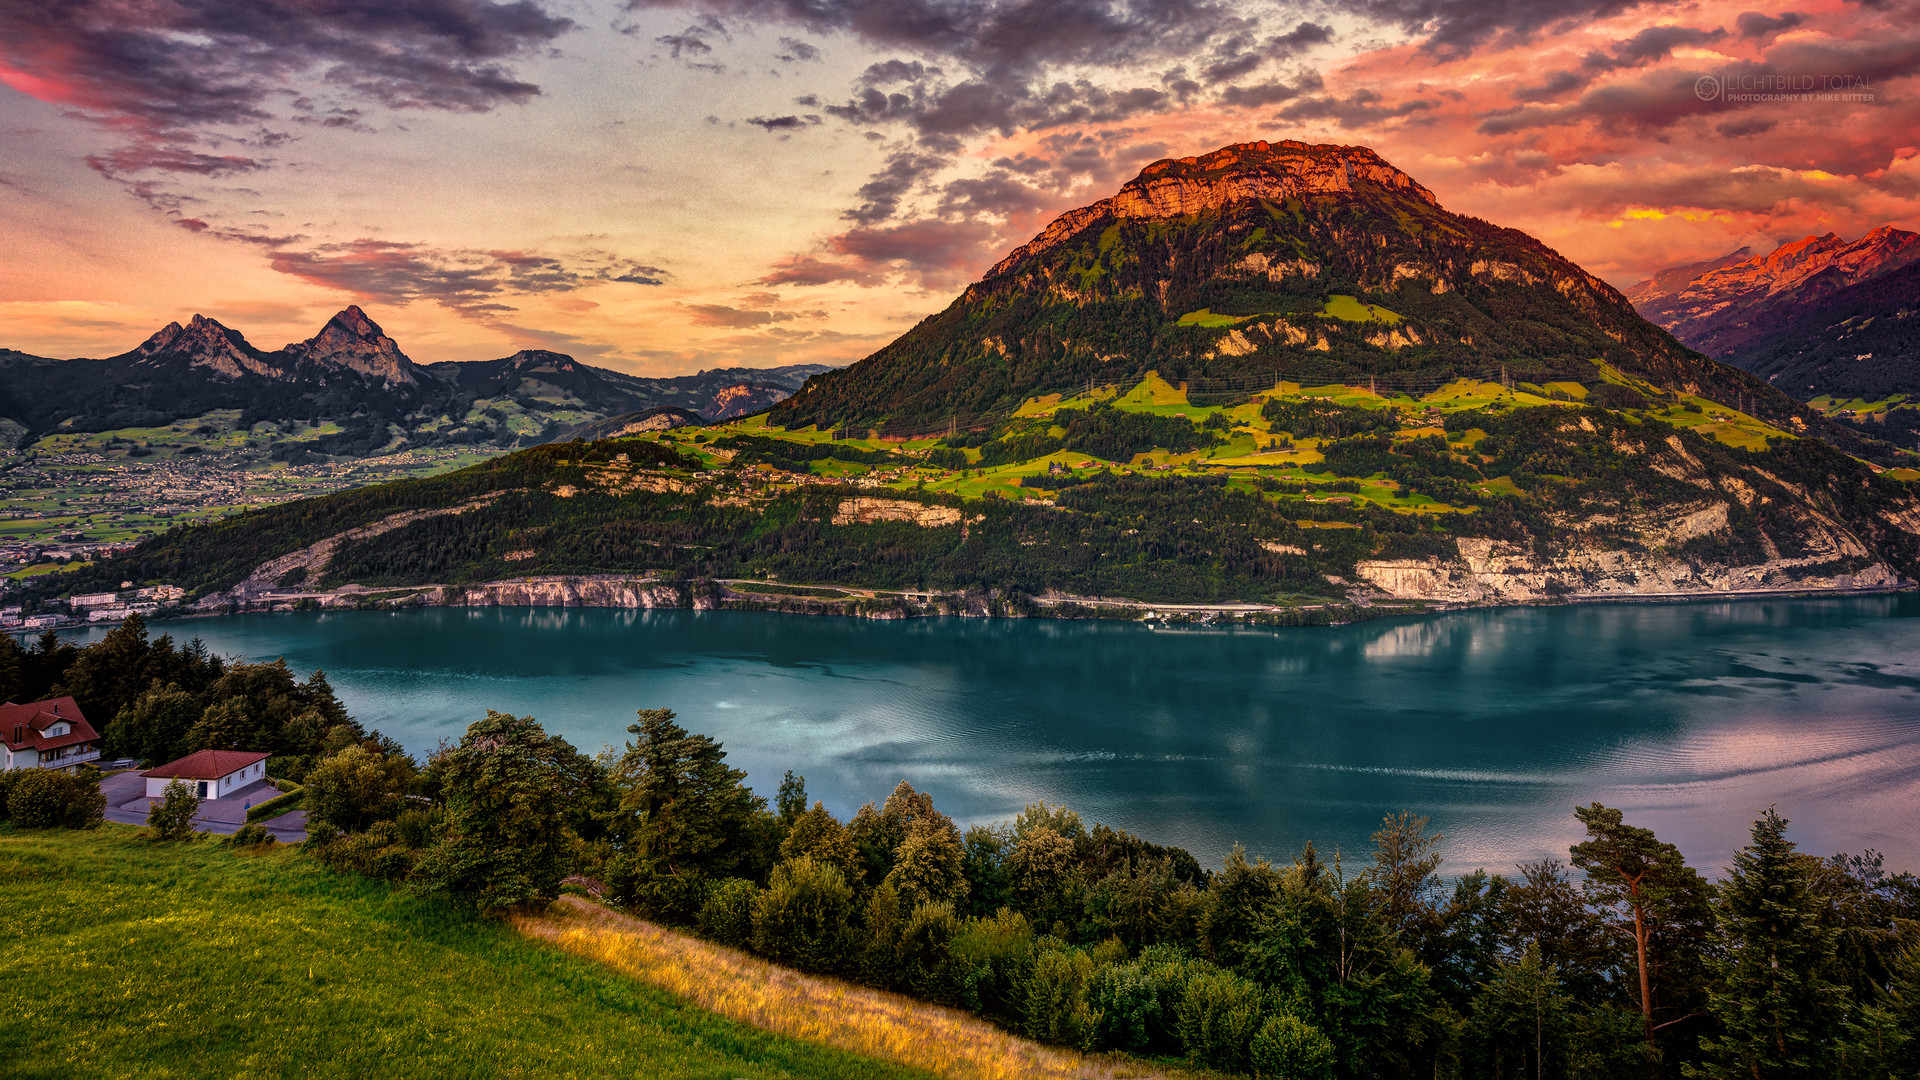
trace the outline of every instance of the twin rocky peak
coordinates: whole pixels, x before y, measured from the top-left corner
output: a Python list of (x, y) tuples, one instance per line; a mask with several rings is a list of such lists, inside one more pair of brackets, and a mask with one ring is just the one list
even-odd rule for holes
[(332, 317), (317, 335), (303, 342), (289, 344), (274, 352), (264, 352), (251, 346), (239, 332), (197, 313), (185, 327), (176, 321), (161, 329), (129, 355), (152, 366), (183, 362), (231, 378), (254, 376), (276, 379), (317, 378), (325, 381), (330, 374), (352, 372), (390, 387), (418, 384), (418, 368), (358, 306), (350, 306)]

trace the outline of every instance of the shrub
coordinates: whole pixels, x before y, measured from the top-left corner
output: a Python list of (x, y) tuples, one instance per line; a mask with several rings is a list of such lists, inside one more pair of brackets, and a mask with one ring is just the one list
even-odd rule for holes
[(1335, 1063), (1335, 1050), (1330, 1040), (1315, 1027), (1293, 1015), (1283, 1013), (1268, 1018), (1254, 1035), (1250, 1049), (1250, 1061), (1257, 1076), (1284, 1080), (1333, 1080)]
[(967, 973), (969, 991), (981, 1012), (1011, 1027), (1018, 1027), (1023, 1021), (1026, 988), (1034, 965), (1037, 939), (1025, 915), (1003, 906), (995, 916), (969, 921), (952, 944), (956, 960)]
[(1098, 971), (1089, 990), (1089, 1006), (1099, 1017), (1094, 1045), (1142, 1053), (1173, 1055), (1182, 1049), (1176, 1020), (1190, 972), (1211, 967), (1203, 962), (1188, 960), (1163, 949), (1150, 949), (1134, 962), (1112, 966)]
[(921, 998), (949, 1004), (964, 1004), (964, 979), (951, 945), (963, 926), (949, 902), (919, 904), (908, 919), (901, 933), (897, 950), (899, 983), (904, 990)]
[(277, 842), (276, 836), (262, 825), (255, 823), (247, 823), (235, 832), (227, 841), (229, 845), (237, 847), (272, 846)]
[(186, 783), (175, 779), (165, 787), (162, 799), (151, 806), (147, 820), (156, 840), (170, 841), (188, 839), (193, 833), (192, 820), (198, 809), (200, 800)]
[(7, 815), (16, 825), (28, 828), (93, 828), (103, 820), (105, 799), (99, 788), (99, 773), (89, 768), (72, 773), (40, 769), (26, 770), (12, 782), (6, 795)]
[(751, 940), (753, 929), (753, 906), (760, 889), (751, 881), (738, 878), (722, 880), (710, 893), (698, 912), (698, 925), (701, 932), (709, 938), (730, 945), (745, 947)]
[(1224, 1071), (1244, 1072), (1248, 1069), (1250, 1045), (1262, 1022), (1262, 996), (1258, 985), (1225, 971), (1215, 969), (1197, 973), (1189, 980), (1178, 1010), (1178, 1029), (1184, 1051), (1197, 1063)]
[(323, 823), (310, 825), (306, 851), (332, 869), (390, 881), (399, 881), (410, 875), (421, 856), (420, 852), (407, 845), (392, 822), (377, 822), (365, 831), (357, 833), (339, 833)]
[(831, 971), (842, 965), (850, 938), (853, 891), (839, 870), (806, 857), (785, 860), (774, 868), (766, 887), (753, 904), (753, 944), (755, 951), (779, 962), (810, 971)]
[(10, 820), (9, 798), (13, 786), (22, 776), (27, 775), (26, 770), (6, 770), (0, 772), (0, 821)]
[(1034, 1039), (1075, 1047), (1088, 1047), (1096, 1030), (1098, 1019), (1089, 1008), (1087, 996), (1093, 973), (1093, 962), (1083, 951), (1058, 949), (1039, 953), (1026, 984), (1024, 1032)]

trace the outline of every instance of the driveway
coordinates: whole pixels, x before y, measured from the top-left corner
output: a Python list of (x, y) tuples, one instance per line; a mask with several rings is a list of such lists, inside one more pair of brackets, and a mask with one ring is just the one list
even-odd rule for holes
[[(232, 835), (245, 823), (248, 807), (278, 796), (280, 792), (264, 781), (248, 785), (220, 800), (202, 800), (192, 822), (194, 829), (218, 835)], [(145, 795), (145, 780), (136, 769), (103, 778), (101, 789), (106, 798), (106, 820), (145, 826), (150, 807), (159, 800)], [(304, 811), (294, 810), (261, 823), (282, 843), (297, 843), (306, 840)]]

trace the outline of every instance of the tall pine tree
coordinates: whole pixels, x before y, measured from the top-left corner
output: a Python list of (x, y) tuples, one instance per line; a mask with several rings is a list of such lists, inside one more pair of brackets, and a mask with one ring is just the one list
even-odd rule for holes
[(1836, 954), (1836, 931), (1823, 925), (1821, 901), (1812, 888), (1819, 864), (1786, 838), (1787, 821), (1770, 808), (1753, 824), (1751, 842), (1739, 851), (1717, 907), (1721, 954), (1709, 961), (1716, 977), (1709, 1007), (1719, 1026), (1719, 1036), (1702, 1041), (1708, 1065), (1686, 1070), (1692, 1076), (1748, 1080), (1806, 1080), (1837, 1075), (1835, 1061), (1850, 998), (1847, 988), (1827, 978)]

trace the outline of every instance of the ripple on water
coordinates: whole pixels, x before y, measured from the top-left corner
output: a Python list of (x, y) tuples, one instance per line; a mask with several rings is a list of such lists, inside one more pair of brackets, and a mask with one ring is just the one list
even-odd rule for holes
[(1041, 799), (1216, 861), (1238, 839), (1252, 851), (1286, 857), (1306, 842), (1361, 853), (1382, 816), (1406, 807), (1431, 815), (1456, 869), (1558, 855), (1580, 834), (1570, 808), (1594, 800), (1620, 806), (1709, 867), (1724, 863), (1760, 807), (1776, 802), (1809, 850), (1881, 848), (1895, 867), (1920, 870), (1920, 618), (1914, 597), (1768, 603), (1515, 609), (1302, 630), (1160, 633), (1129, 624), (929, 620), (889, 623), (760, 614), (498, 609), (230, 617), (165, 626), (178, 637), (202, 636), (212, 651), (322, 668), (355, 715), (421, 754), (491, 708), (535, 717), (588, 751), (623, 742), (636, 707), (673, 707), (691, 729), (718, 737), (760, 792), (770, 796), (787, 768), (806, 775), (810, 792), (843, 816), (907, 778), (962, 821), (1000, 820)]

